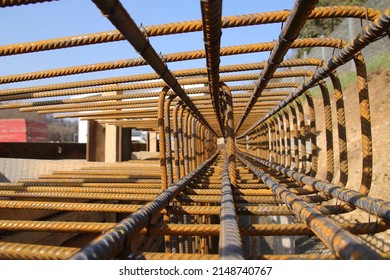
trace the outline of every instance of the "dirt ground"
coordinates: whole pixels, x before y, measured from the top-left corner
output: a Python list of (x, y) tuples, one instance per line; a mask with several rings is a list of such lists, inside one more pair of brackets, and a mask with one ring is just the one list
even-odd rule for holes
[[(373, 197), (390, 201), (390, 191), (387, 186), (390, 180), (390, 134), (389, 130), (390, 118), (390, 91), (389, 87), (390, 81), (390, 68), (381, 68), (369, 73), (368, 77), (369, 85), (369, 92), (372, 126), (373, 158), (373, 179), (371, 189), (369, 195)], [(343, 89), (345, 109), (346, 113), (346, 121), (348, 152), (348, 160), (349, 170), (347, 187), (357, 191), (359, 190), (362, 174), (362, 162), (360, 114), (359, 109), (358, 91), (356, 82), (354, 81)], [(323, 116), (323, 107), (320, 94), (315, 92), (314, 98), (316, 113), (316, 123), (318, 135), (317, 139), (319, 148), (319, 169), (318, 178), (325, 178), (326, 167), (326, 153), (324, 132), (325, 128)], [(334, 100), (332, 100), (333, 123), (335, 162), (335, 177), (333, 182), (338, 182), (339, 178), (338, 170), (339, 166), (338, 160), (339, 154), (337, 136), (337, 129), (336, 108)]]
[[(380, 198), (386, 201), (390, 201), (390, 190), (388, 184), (390, 180), (390, 133), (389, 129), (390, 119), (390, 91), (389, 87), (390, 83), (390, 68), (380, 68), (368, 74), (368, 81), (372, 126), (373, 156), (373, 179), (371, 189), (369, 195), (376, 198)], [(355, 82), (344, 88), (346, 112), (346, 119), (348, 147), (349, 179), (347, 187), (357, 190), (360, 185), (362, 169), (361, 142), (361, 137), (358, 101), (357, 94), (358, 90)]]
[[(371, 108), (372, 124), (373, 146), (373, 180), (370, 195), (377, 198), (380, 198), (386, 201), (390, 201), (390, 191), (389, 187), (390, 177), (390, 133), (389, 129), (390, 121), (390, 69), (388, 68), (381, 68), (368, 75)], [(354, 84), (349, 91), (353, 92), (357, 88)], [(354, 164), (354, 158), (352, 154), (351, 164)], [(352, 112), (350, 108), (346, 108), (348, 113)], [(355, 137), (350, 140), (354, 143)], [(352, 165), (351, 170), (355, 167)]]
[[(369, 196), (382, 199), (390, 202), (390, 133), (389, 129), (390, 119), (390, 68), (386, 68), (382, 67), (368, 74), (368, 81), (372, 125), (373, 157), (373, 178)], [(361, 136), (359, 105), (357, 93), (358, 91), (356, 82), (354, 82), (343, 89), (346, 114), (346, 120), (348, 148), (348, 153), (349, 175), (347, 187), (354, 190), (359, 191), (362, 173)], [(366, 235), (366, 241), (386, 252), (390, 251), (390, 231), (388, 231), (374, 236)], [(341, 219), (345, 218), (346, 220), (360, 222), (374, 221), (376, 219), (362, 211), (358, 209), (350, 213), (342, 215)], [(322, 107), (317, 97), (316, 105), (318, 114), (317, 119), (320, 132), (323, 136), (324, 130), (323, 119), (321, 119)], [(322, 166), (324, 166), (324, 161), (325, 149), (322, 149), (319, 160), (322, 160)], [(338, 144), (335, 140), (334, 145), (336, 159), (338, 156)], [(333, 119), (334, 132), (336, 130), (336, 119)], [(335, 105), (333, 101), (332, 108), (333, 112), (335, 113)], [(336, 172), (335, 183), (340, 176)], [(336, 161), (336, 170), (338, 169), (338, 165)], [(319, 143), (320, 146), (325, 143)], [(336, 114), (332, 115), (336, 118)]]

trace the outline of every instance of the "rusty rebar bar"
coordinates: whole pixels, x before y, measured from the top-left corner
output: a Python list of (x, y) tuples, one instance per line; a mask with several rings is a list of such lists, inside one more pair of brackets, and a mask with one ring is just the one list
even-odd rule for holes
[(5, 7), (19, 6), (24, 5), (41, 3), (48, 2), (59, 1), (57, 0), (0, 0), (0, 8)]
[(228, 158), (229, 152), (226, 152), (226, 154), (223, 165), (223, 169), (221, 173), (222, 180), (221, 209), (220, 220), (221, 228), (219, 242), (219, 254), (222, 259), (226, 260), (239, 259), (244, 259), (243, 254), (241, 236), (239, 229), (235, 207), (234, 198), (231, 184), (229, 176), (229, 160)]
[(295, 195), (288, 191), (289, 190), (273, 180), (258, 168), (252, 164), (238, 153), (238, 158), (244, 163), (271, 188), (298, 217), (311, 228), (312, 231), (331, 249), (335, 252), (336, 256), (345, 259), (382, 259), (382, 257), (347, 231), (343, 229), (336, 223), (308, 204)]
[(113, 258), (124, 249), (132, 237), (142, 228), (149, 224), (153, 216), (159, 213), (163, 208), (167, 206), (170, 201), (200, 172), (208, 166), (215, 158), (218, 155), (216, 154), (205, 162), (193, 172), (186, 176), (178, 182), (171, 186), (163, 193), (151, 202), (147, 204), (123, 220), (114, 227), (93, 241), (70, 258), (73, 259), (109, 259)]
[(313, 9), (318, 2), (317, 0), (313, 1), (297, 0), (281, 32), (277, 42), (270, 55), (267, 65), (262, 72), (256, 84), (253, 94), (243, 114), (236, 127), (236, 132), (238, 131), (249, 114), (251, 110), (261, 95), (267, 84), (282, 61), (285, 55), (292, 45), (298, 36), (301, 30)]
[[(124, 36), (117, 30), (111, 31), (85, 34), (39, 41), (8, 45), (0, 47), (0, 56), (11, 55), (57, 49), (95, 44), (125, 40)], [(354, 6), (332, 6), (328, 7), (319, 7), (314, 9), (310, 14), (309, 19), (331, 18), (344, 17), (351, 17), (364, 19), (372, 21), (380, 16), (380, 11), (371, 8)], [(222, 28), (228, 28), (273, 23), (284, 22), (290, 14), (289, 10), (280, 11), (250, 14), (244, 15), (228, 16), (223, 18), (222, 24)], [(202, 20), (180, 22), (149, 26), (145, 26), (144, 30), (148, 37), (199, 31), (202, 30)], [(12, 3), (34, 2), (34, 0), (1, 0), (1, 4)], [(53, 1), (55, 0), (35, 0), (37, 1)]]

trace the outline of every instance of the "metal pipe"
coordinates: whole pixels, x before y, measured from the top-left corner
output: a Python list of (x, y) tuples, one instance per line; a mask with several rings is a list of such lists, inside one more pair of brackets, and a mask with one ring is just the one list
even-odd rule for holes
[[(147, 63), (144, 59), (138, 58), (132, 58), (134, 59), (129, 59), (106, 62), (77, 66), (68, 67), (64, 68), (52, 69), (42, 71), (11, 75), (0, 77), (0, 84), (19, 82), (32, 80), (49, 78), (70, 75), (100, 71), (147, 65)], [(275, 42), (267, 42), (262, 43), (225, 47), (221, 48), (221, 56), (235, 55), (249, 53), (268, 51), (272, 50), (275, 45)], [(303, 39), (297, 39), (291, 46), (291, 48), (316, 47), (328, 47), (337, 48), (341, 47), (339, 39), (325, 38), (307, 38)], [(197, 50), (188, 52), (168, 54), (164, 55), (165, 62), (173, 62), (205, 58), (205, 54), (204, 50)]]
[[(157, 73), (148, 73), (146, 74), (141, 74), (126, 76), (88, 80), (75, 82), (71, 82), (47, 85), (10, 89), (0, 90), (0, 95), (13, 95), (17, 94), (38, 92), (60, 90), (75, 88), (108, 85), (141, 81), (156, 80), (160, 78)], [(221, 66), (219, 69), (220, 73), (238, 72), (262, 69), (266, 66), (266, 62), (261, 62), (259, 63), (237, 64)], [(281, 63), (280, 67), (319, 65), (321, 61), (310, 57), (310, 59), (298, 59), (286, 60)], [(177, 77), (183, 77), (203, 75), (207, 74), (207, 68), (194, 68), (192, 69), (171, 71)]]
[[(172, 101), (177, 97), (175, 96), (169, 96), (165, 103), (164, 114), (165, 137), (166, 147), (166, 151), (167, 171), (168, 185), (169, 185), (173, 184), (174, 180), (173, 173), (173, 168), (172, 151), (172, 147), (171, 138), (172, 140), (171, 127), (170, 106)], [(175, 116), (172, 117), (175, 118)]]
[(166, 145), (165, 124), (164, 117), (165, 101), (166, 95), (169, 89), (168, 87), (164, 87), (161, 91), (159, 96), (158, 107), (158, 125), (159, 137), (160, 159), (161, 178), (162, 182), (162, 190), (166, 190), (169, 185), (168, 182), (167, 166)]
[[(95, 44), (125, 40), (122, 34), (116, 30), (111, 31), (77, 35), (72, 36), (39, 41), (0, 46), (0, 56), (12, 55), (50, 50)], [(314, 9), (309, 17), (311, 19), (345, 17), (350, 17), (359, 18), (372, 21), (380, 16), (380, 11), (371, 8), (352, 6), (331, 6), (329, 7), (319, 7)], [(283, 22), (288, 18), (290, 11), (280, 11), (231, 16), (224, 17), (222, 24), (222, 28), (229, 28), (262, 24)], [(144, 29), (148, 37), (199, 31), (202, 31), (202, 23), (199, 19), (194, 21), (178, 22), (159, 25), (145, 26)], [(9, 2), (7, 3), (15, 2), (15, 5), (24, 1), (57, 1), (55, 0), (3, 0), (0, 3)]]
[[(115, 223), (89, 222), (38, 221), (20, 220), (0, 220), (0, 230), (11, 232), (17, 231), (38, 232), (52, 232), (75, 233), (101, 233), (115, 226)], [(211, 224), (158, 224), (147, 228), (143, 228), (137, 233), (140, 235), (172, 235), (195, 236), (201, 236), (205, 235), (214, 236), (218, 236), (221, 231), (221, 225)], [(313, 235), (309, 227), (303, 224), (253, 224), (249, 225), (239, 225), (239, 230), (242, 236), (284, 236)], [(369, 223), (340, 223), (341, 226), (354, 234), (366, 234), (382, 232), (390, 228), (390, 224), (371, 222)]]
[[(137, 252), (129, 255), (127, 259), (134, 260), (217, 260), (219, 259), (218, 255), (208, 254), (169, 254), (149, 252)], [(262, 254), (264, 255), (249, 256), (248, 259), (259, 260), (334, 260), (338, 258), (333, 254), (326, 255), (316, 254), (308, 254), (286, 255), (266, 255)]]
[(41, 3), (48, 2), (59, 1), (57, 0), (1, 0), (0, 3), (0, 8), (7, 7), (17, 6), (24, 5)]
[[(114, 85), (110, 85), (98, 87), (94, 87), (80, 88), (56, 91), (47, 91), (41, 92), (27, 93), (12, 95), (6, 95), (0, 96), (0, 101), (41, 98), (45, 97), (64, 96), (85, 94), (92, 93), (97, 93), (117, 91), (122, 91), (146, 89), (157, 88), (161, 88), (167, 85), (165, 82), (158, 81), (156, 82), (149, 82), (126, 84)], [(237, 75), (233, 75), (225, 76), (221, 77), (221, 81), (226, 82), (246, 80), (254, 80), (257, 76), (253, 74), (241, 74)], [(190, 85), (198, 84), (207, 83), (207, 78), (200, 77), (189, 78), (181, 79), (181, 85)], [(149, 97), (154, 97), (159, 95), (155, 92), (148, 95), (144, 93), (138, 98)], [(286, 76), (281, 72), (275, 73), (275, 78), (282, 77)], [(296, 85), (297, 88), (301, 85), (299, 83), (285, 83), (285, 84)], [(287, 76), (288, 76), (295, 75), (295, 73), (287, 72)], [(130, 95), (125, 95), (123, 99), (133, 97)], [(306, 72), (297, 72), (298, 76), (299, 75)], [(272, 88), (273, 86), (271, 83), (267, 88)]]
[(206, 58), (207, 72), (211, 98), (211, 102), (221, 131), (221, 135), (224, 135), (224, 125), (221, 116), (221, 111), (219, 102), (220, 98), (219, 93), (219, 74), (220, 54), (220, 50), (222, 31), (222, 0), (202, 0), (201, 3), (202, 25), (204, 40)]
[(68, 258), (74, 254), (79, 251), (79, 248), (63, 247), (57, 246), (50, 246), (34, 244), (35, 245), (20, 243), (16, 243), (0, 242), (0, 259), (5, 259), (14, 260), (18, 259), (23, 260), (63, 260)]
[(381, 218), (384, 222), (390, 223), (390, 204), (380, 199), (375, 199), (368, 196), (365, 196), (358, 192), (345, 188), (343, 188), (328, 182), (319, 180), (315, 178), (302, 174), (263, 160), (257, 159), (246, 154), (248, 156), (252, 159), (260, 163), (286, 175), (289, 177), (293, 178), (299, 182), (315, 187), (318, 190), (324, 192), (329, 195), (333, 197), (349, 204), (357, 207), (369, 213), (377, 216)]

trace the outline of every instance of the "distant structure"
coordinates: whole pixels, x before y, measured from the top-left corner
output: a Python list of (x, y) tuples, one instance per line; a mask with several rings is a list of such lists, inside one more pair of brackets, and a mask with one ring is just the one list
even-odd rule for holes
[(29, 120), (24, 119), (20, 119), (6, 119), (0, 120), (0, 142), (20, 142), (24, 143), (31, 142), (48, 142), (48, 126), (46, 123)]

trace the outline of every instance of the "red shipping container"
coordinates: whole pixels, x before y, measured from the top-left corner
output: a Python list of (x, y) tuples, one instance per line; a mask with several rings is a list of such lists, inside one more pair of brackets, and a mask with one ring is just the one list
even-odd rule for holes
[(0, 142), (48, 142), (48, 127), (46, 123), (39, 122), (22, 119), (4, 119), (0, 121)]

